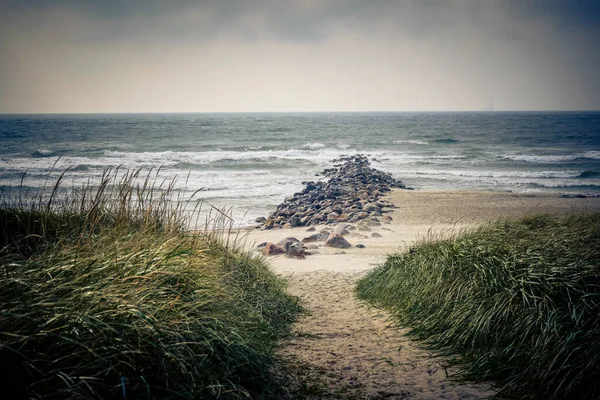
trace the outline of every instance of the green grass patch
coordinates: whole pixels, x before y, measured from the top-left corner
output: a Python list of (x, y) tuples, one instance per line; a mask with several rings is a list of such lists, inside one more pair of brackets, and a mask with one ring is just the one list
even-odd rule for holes
[(463, 233), (453, 238), (439, 241), (424, 240), (404, 253), (389, 256), (386, 262), (358, 282), (357, 291), (359, 298), (389, 310), (398, 324), (412, 328), (410, 334), (420, 339), (461, 366), (460, 379), (491, 382), (500, 395), (523, 399), (551, 399), (566, 398), (597, 399), (600, 395), (600, 214), (557, 216), (537, 215), (515, 220), (504, 220)]
[[(68, 192), (60, 190), (60, 181), (32, 197), (21, 195), (3, 199), (0, 209), (0, 381), (4, 393), (15, 393), (20, 398), (74, 399), (79, 398), (165, 399), (270, 397), (281, 392), (275, 349), (300, 310), (297, 300), (285, 293), (285, 282), (275, 276), (261, 260), (241, 250), (228, 233), (206, 230), (194, 233), (185, 230), (195, 213), (185, 214), (170, 184), (154, 186), (150, 175), (140, 178), (140, 171), (108, 170), (99, 184)], [(222, 222), (227, 217), (217, 213)]]

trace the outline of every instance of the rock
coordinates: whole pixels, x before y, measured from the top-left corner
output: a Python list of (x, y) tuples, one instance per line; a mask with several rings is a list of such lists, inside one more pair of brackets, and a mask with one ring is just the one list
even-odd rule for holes
[(327, 232), (323, 233), (320, 233), (317, 238), (317, 241), (326, 241), (329, 237), (329, 233)]
[(360, 231), (372, 231), (370, 230), (372, 229), (367, 226), (361, 226), (357, 229)]
[(283, 227), (310, 226), (321, 224), (335, 224), (341, 222), (355, 222), (372, 217), (379, 216), (388, 211), (383, 208), (394, 208), (392, 204), (380, 197), (393, 188), (405, 188), (403, 183), (395, 179), (388, 173), (372, 168), (366, 155), (358, 154), (349, 156), (342, 156), (336, 160), (332, 160), (333, 168), (328, 168), (323, 171), (323, 181), (316, 181), (302, 182), (304, 189), (285, 199), (267, 219), (258, 222), (263, 229), (274, 229)]
[(361, 248), (365, 248), (365, 245), (361, 244), (358, 244), (354, 247)]
[(333, 233), (342, 235), (347, 234), (349, 233), (348, 226), (348, 225), (343, 224), (338, 226), (334, 229)]
[(351, 245), (341, 234), (333, 232), (328, 238), (325, 242), (324, 246), (328, 247), (341, 248), (347, 248), (351, 247)]
[(303, 259), (306, 257), (306, 253), (304, 248), (301, 243), (297, 242), (295, 242), (290, 244), (285, 255), (286, 257), (290, 258), (294, 258)]
[(302, 243), (310, 243), (317, 242), (322, 234), (316, 233), (302, 239), (301, 242)]
[(273, 243), (270, 242), (265, 245), (265, 247), (261, 250), (261, 254), (266, 255), (264, 256), (271, 255), (275, 255), (287, 253), (285, 249)]
[(382, 235), (376, 232), (373, 232), (371, 235), (371, 237), (378, 237), (376, 238), (382, 237)]
[(260, 216), (261, 217), (257, 217), (255, 220), (256, 223), (263, 223), (267, 221), (268, 220), (264, 217)]
[(287, 251), (292, 244), (294, 243), (298, 243), (301, 241), (294, 237), (288, 237), (284, 239), (283, 239), (276, 244), (281, 247)]
[(255, 247), (258, 249), (261, 249), (267, 245), (267, 242), (263, 242), (259, 244)]
[(363, 205), (363, 210), (366, 212), (378, 212), (380, 213), (382, 209), (378, 206), (375, 204), (371, 203), (364, 206)]
[(314, 226), (309, 228), (305, 231), (309, 232), (313, 232), (317, 230), (316, 229)]

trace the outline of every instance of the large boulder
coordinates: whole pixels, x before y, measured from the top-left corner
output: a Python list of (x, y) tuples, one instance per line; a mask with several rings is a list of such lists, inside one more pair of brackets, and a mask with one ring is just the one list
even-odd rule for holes
[(351, 247), (351, 245), (342, 235), (338, 233), (332, 232), (328, 238), (325, 242), (324, 246), (328, 247), (339, 248), (347, 248)]

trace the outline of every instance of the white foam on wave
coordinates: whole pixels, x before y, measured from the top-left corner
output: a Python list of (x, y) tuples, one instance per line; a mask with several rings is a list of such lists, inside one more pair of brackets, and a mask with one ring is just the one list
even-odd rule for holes
[(52, 150), (41, 148), (43, 149), (38, 149), (32, 152), (31, 155), (31, 156), (36, 157), (47, 157), (53, 154), (53, 152)]
[(575, 170), (559, 170), (537, 171), (509, 171), (477, 170), (432, 170), (422, 169), (416, 170), (405, 170), (405, 173), (417, 176), (427, 175), (436, 176), (462, 177), (467, 178), (473, 177), (480, 178), (542, 178), (546, 179), (559, 178), (579, 178), (583, 171)]
[(174, 160), (165, 160), (159, 162), (141, 157), (136, 157), (120, 158), (118, 161), (111, 157), (99, 157), (95, 158), (89, 157), (76, 157), (66, 156), (64, 157), (16, 158), (12, 158), (6, 163), (11, 170), (20, 171), (24, 171), (41, 172), (53, 170), (61, 170), (78, 167), (83, 165), (102, 168), (115, 167), (120, 166), (126, 168), (153, 167), (174, 165), (178, 162)]
[(556, 163), (572, 161), (579, 159), (600, 159), (600, 151), (588, 151), (586, 152), (578, 153), (566, 155), (538, 155), (516, 154), (508, 154), (501, 157), (515, 161), (520, 161), (532, 163)]
[(113, 160), (108, 163), (113, 165), (117, 164), (122, 160), (132, 160), (158, 166), (163, 165), (173, 165), (179, 163), (186, 163), (198, 165), (206, 165), (225, 162), (229, 163), (242, 162), (272, 162), (278, 160), (288, 161), (293, 160), (306, 161), (316, 165), (320, 168), (330, 166), (330, 161), (344, 155), (350, 155), (360, 153), (368, 155), (373, 161), (373, 166), (404, 165), (417, 162), (440, 163), (446, 164), (458, 161), (462, 162), (473, 163), (480, 161), (470, 159), (466, 156), (458, 155), (413, 155), (398, 151), (360, 151), (348, 148), (322, 148), (316, 150), (298, 149), (276, 150), (242, 151), (220, 151), (192, 152), (172, 151), (137, 153), (110, 151), (106, 151), (105, 155)]
[(405, 144), (424, 145), (428, 145), (429, 143), (425, 141), (419, 140), (412, 140), (408, 139), (406, 140), (396, 140), (392, 142), (395, 144)]
[(317, 142), (313, 143), (307, 143), (302, 146), (303, 149), (308, 149), (312, 150), (321, 149), (325, 147), (325, 144)]
[(443, 171), (421, 170), (406, 170), (403, 175), (404, 181), (409, 184), (411, 180), (422, 183), (425, 180), (439, 182), (445, 182), (453, 188), (490, 188), (494, 189), (503, 188), (510, 189), (513, 187), (529, 187), (533, 186), (550, 188), (573, 187), (596, 187), (600, 188), (600, 179), (586, 179), (578, 178), (578, 171), (544, 171), (536, 172), (514, 171), (510, 172), (468, 171)]
[(581, 153), (583, 159), (584, 158), (600, 160), (600, 151), (586, 151), (588, 152)]
[(104, 153), (108, 157), (113, 158), (113, 165), (115, 158), (126, 160), (132, 159), (143, 160), (148, 162), (157, 164), (167, 162), (183, 162), (201, 165), (214, 163), (220, 161), (233, 161), (262, 160), (266, 161), (276, 159), (295, 160), (300, 159), (304, 159), (312, 161), (328, 161), (342, 154), (339, 150), (321, 149), (315, 151), (304, 149), (289, 149), (287, 150), (269, 150), (247, 151), (220, 151), (190, 152), (172, 151), (136, 153), (108, 151)]

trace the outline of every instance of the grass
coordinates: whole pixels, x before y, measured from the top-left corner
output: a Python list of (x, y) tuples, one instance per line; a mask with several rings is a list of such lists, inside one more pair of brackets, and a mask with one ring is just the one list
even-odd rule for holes
[[(193, 203), (184, 204), (173, 190), (173, 182), (157, 183), (152, 173), (108, 169), (99, 182), (73, 190), (63, 190), (60, 183), (67, 176), (65, 172), (52, 185), (37, 191), (5, 196), (0, 205), (0, 384), (4, 393), (15, 393), (15, 398), (81, 399), (98, 398), (146, 399), (207, 398), (256, 398), (273, 396), (285, 391), (277, 377), (278, 364), (274, 354), (280, 339), (286, 335), (300, 308), (296, 300), (285, 293), (285, 282), (274, 276), (261, 260), (245, 252), (227, 232), (207, 229), (193, 233), (186, 229), (198, 222), (198, 209), (186, 214), (183, 209)], [(228, 217), (214, 212), (214, 219), (205, 221), (205, 225), (221, 226)]]
[(410, 334), (450, 357), (462, 367), (459, 379), (491, 382), (500, 396), (524, 399), (556, 399), (563, 398), (596, 399), (600, 396), (600, 214), (582, 214), (557, 217), (536, 215), (516, 220), (504, 220), (437, 242), (423, 241), (406, 252), (389, 256), (386, 262), (358, 282), (357, 291), (359, 298), (389, 310), (399, 325), (411, 327)]

